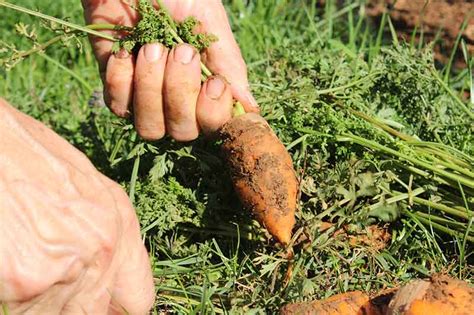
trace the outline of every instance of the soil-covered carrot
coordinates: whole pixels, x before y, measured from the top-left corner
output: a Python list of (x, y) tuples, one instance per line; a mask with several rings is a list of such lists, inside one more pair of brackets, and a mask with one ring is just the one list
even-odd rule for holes
[(359, 291), (355, 291), (336, 295), (324, 300), (290, 304), (284, 306), (281, 310), (281, 314), (287, 315), (298, 314), (337, 315), (418, 315), (466, 315), (474, 314), (474, 288), (465, 282), (460, 280), (454, 279), (444, 275), (433, 275), (430, 279), (420, 280), (415, 280), (411, 282), (399, 289), (389, 289), (379, 293), (371, 297), (364, 293)]
[(291, 238), (292, 229), (295, 223), (295, 215), (297, 188), (297, 181), (291, 158), (283, 145), (265, 120), (259, 115), (252, 113), (248, 113), (233, 118), (223, 126), (220, 132), (223, 143), (223, 148), (231, 173), (235, 189), (243, 204), (253, 212), (259, 222), (282, 244), (288, 244)]
[(308, 315), (312, 314), (317, 315), (380, 315), (384, 314), (383, 309), (372, 303), (372, 302), (368, 295), (360, 291), (355, 291), (336, 295), (327, 299), (303, 303), (299, 303), (289, 304), (283, 307), (280, 312), (281, 315)]
[(474, 314), (474, 288), (470, 286), (465, 282), (442, 275), (435, 275), (427, 280), (416, 280), (412, 282), (400, 289), (390, 302), (387, 315), (403, 314), (410, 315), (446, 315), (450, 314), (463, 315)]

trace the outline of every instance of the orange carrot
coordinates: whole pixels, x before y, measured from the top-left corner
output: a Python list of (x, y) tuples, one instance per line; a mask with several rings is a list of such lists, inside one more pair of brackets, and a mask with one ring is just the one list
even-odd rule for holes
[(402, 314), (411, 315), (446, 315), (450, 314), (463, 315), (474, 314), (474, 288), (469, 286), (466, 282), (448, 277), (444, 275), (435, 275), (427, 280), (415, 280), (400, 289), (389, 304), (388, 315)]
[(474, 288), (470, 286), (465, 282), (442, 275), (434, 275), (430, 279), (420, 280), (415, 280), (411, 282), (399, 289), (388, 289), (378, 294), (371, 298), (363, 292), (357, 291), (336, 295), (324, 300), (284, 305), (280, 313), (286, 315), (299, 314), (332, 315), (431, 315), (467, 315), (474, 314)]
[(368, 295), (360, 291), (355, 291), (336, 295), (327, 299), (303, 303), (288, 304), (281, 309), (280, 314), (283, 315), (294, 315), (298, 314), (305, 315), (311, 315), (309, 314), (319, 315), (383, 315), (382, 309), (372, 303)]
[(291, 238), (292, 229), (295, 223), (295, 217), (297, 186), (297, 181), (291, 158), (283, 145), (265, 120), (259, 115), (252, 113), (248, 113), (233, 118), (221, 128), (220, 134), (223, 141), (223, 151), (230, 169), (235, 189), (243, 205), (251, 210), (262, 225), (282, 244), (288, 244)]

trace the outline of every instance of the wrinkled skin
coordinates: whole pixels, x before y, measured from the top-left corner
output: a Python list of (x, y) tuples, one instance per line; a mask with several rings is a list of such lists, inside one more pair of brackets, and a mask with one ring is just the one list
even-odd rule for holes
[[(91, 37), (105, 89), (105, 100), (112, 112), (121, 117), (128, 116), (133, 111), (136, 128), (141, 137), (151, 140), (160, 139), (167, 133), (179, 141), (187, 141), (195, 139), (201, 130), (205, 132), (214, 132), (231, 118), (232, 97), (241, 102), (247, 112), (258, 112), (258, 107), (249, 90), (246, 66), (231, 31), (226, 13), (220, 0), (165, 0), (164, 4), (177, 22), (189, 16), (195, 16), (201, 23), (199, 31), (207, 32), (216, 35), (219, 40), (211, 45), (201, 56), (190, 46), (185, 44), (179, 45), (170, 51), (159, 44), (148, 44), (143, 46), (136, 57), (122, 51), (112, 56), (110, 52), (112, 45), (110, 41), (95, 37)], [(86, 22), (90, 24), (107, 23), (131, 26), (137, 22), (137, 13), (123, 0), (83, 0)], [(214, 74), (220, 75), (210, 79), (201, 86), (200, 61), (204, 62)]]
[(0, 244), (0, 302), (6, 303), (10, 314), (124, 314), (146, 314), (153, 303), (154, 294), (152, 274), (146, 250), (141, 240), (137, 218), (127, 196), (120, 186), (97, 171), (87, 158), (63, 139), (39, 122), (21, 113), (0, 99)]

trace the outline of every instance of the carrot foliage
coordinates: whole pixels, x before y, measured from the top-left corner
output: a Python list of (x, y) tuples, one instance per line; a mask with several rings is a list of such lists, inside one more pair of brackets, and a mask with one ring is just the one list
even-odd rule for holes
[(113, 50), (117, 51), (121, 48), (131, 51), (145, 44), (158, 42), (168, 47), (173, 47), (178, 43), (175, 34), (177, 34), (183, 41), (192, 45), (200, 51), (210, 46), (217, 39), (214, 35), (202, 33), (195, 33), (196, 29), (199, 25), (199, 21), (194, 17), (189, 17), (180, 23), (172, 22), (170, 24), (169, 16), (165, 10), (153, 7), (148, 0), (139, 0), (136, 9), (140, 17), (138, 23), (129, 31), (128, 35), (115, 44)]

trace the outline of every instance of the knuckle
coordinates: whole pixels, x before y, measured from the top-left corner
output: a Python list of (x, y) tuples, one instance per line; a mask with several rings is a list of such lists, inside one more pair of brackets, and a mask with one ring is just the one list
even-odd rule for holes
[(108, 233), (103, 236), (99, 242), (99, 253), (104, 256), (108, 258), (112, 257), (115, 250), (116, 244), (117, 238), (116, 240), (116, 235), (112, 235), (115, 233)]
[(37, 261), (33, 264), (26, 263), (26, 265), (19, 266), (18, 264), (14, 265), (10, 263), (10, 269), (7, 264), (1, 266), (5, 269), (0, 274), (0, 282), (4, 285), (0, 291), (0, 297), (5, 298), (5, 292), (8, 299), (19, 301), (25, 301), (30, 300), (45, 293), (54, 286), (59, 283), (71, 283), (77, 280), (82, 273), (84, 266), (81, 260), (76, 255), (71, 255), (68, 260), (74, 262), (66, 264), (55, 262), (57, 260), (50, 260), (49, 263)]

